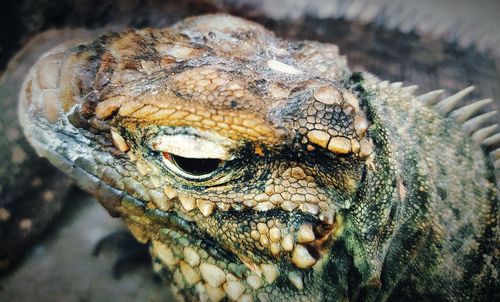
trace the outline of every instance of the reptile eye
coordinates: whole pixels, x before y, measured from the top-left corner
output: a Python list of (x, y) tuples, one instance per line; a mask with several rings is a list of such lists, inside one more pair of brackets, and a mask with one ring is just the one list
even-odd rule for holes
[(168, 161), (172, 163), (178, 169), (185, 174), (191, 177), (197, 178), (201, 178), (208, 175), (217, 170), (224, 161), (220, 159), (206, 158), (189, 158), (176, 155), (166, 152), (162, 152), (164, 158)]
[(233, 158), (229, 146), (233, 143), (226, 138), (221, 137), (216, 134), (207, 132), (201, 132), (188, 128), (177, 128), (176, 131), (183, 131), (180, 133), (165, 133), (154, 137), (150, 142), (151, 149), (162, 155), (162, 162), (167, 169), (181, 177), (187, 180), (202, 181), (214, 181), (220, 178), (222, 174), (218, 172), (225, 163)]

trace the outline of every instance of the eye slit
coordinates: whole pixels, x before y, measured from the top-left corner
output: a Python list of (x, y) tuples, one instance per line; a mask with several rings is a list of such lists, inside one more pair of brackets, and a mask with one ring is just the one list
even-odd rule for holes
[(183, 157), (166, 152), (162, 152), (165, 159), (171, 162), (179, 169), (183, 172), (190, 175), (197, 176), (201, 176), (209, 174), (218, 169), (223, 162), (223, 160), (217, 159), (211, 159), (189, 158)]

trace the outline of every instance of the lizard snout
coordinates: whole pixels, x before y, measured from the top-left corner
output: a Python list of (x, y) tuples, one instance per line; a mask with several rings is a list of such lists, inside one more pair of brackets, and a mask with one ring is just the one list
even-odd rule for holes
[(72, 50), (83, 42), (79, 40), (72, 40), (64, 43), (54, 48), (43, 55), (31, 69), (25, 79), (20, 92), (19, 111), (20, 120), (23, 125), (29, 125), (36, 121), (45, 124), (55, 124), (68, 118), (77, 103), (81, 103), (87, 93), (82, 93), (83, 90), (88, 91), (89, 87), (85, 87), (84, 79), (87, 75), (86, 70), (77, 64), (82, 56), (72, 54)]

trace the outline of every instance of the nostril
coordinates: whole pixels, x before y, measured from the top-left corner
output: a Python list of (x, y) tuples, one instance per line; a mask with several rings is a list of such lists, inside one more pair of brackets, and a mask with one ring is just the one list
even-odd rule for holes
[(40, 89), (55, 89), (59, 87), (60, 71), (61, 63), (64, 58), (64, 53), (57, 53), (45, 57), (37, 64), (38, 66), (36, 78)]
[(53, 123), (57, 122), (62, 112), (62, 106), (59, 95), (60, 77), (61, 66), (65, 56), (65, 52), (58, 52), (45, 55), (35, 66), (30, 76), (28, 76), (23, 99), (20, 105), (25, 106), (25, 110), (29, 108), (31, 113), (40, 115), (46, 118), (48, 122)]

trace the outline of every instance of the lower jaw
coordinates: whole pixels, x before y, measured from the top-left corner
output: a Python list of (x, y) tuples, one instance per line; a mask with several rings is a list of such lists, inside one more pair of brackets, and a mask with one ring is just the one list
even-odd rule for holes
[(162, 241), (153, 241), (150, 249), (153, 259), (153, 268), (173, 289), (174, 294), (178, 296), (179, 301), (268, 301), (303, 300), (312, 301), (320, 299), (312, 295), (314, 286), (313, 282), (315, 273), (313, 269), (304, 270), (295, 268), (288, 263), (265, 263), (255, 266), (251, 269), (240, 261), (231, 261), (213, 253), (207, 245), (199, 242), (193, 242), (186, 238), (186, 235), (170, 229), (163, 229), (160, 237)]

